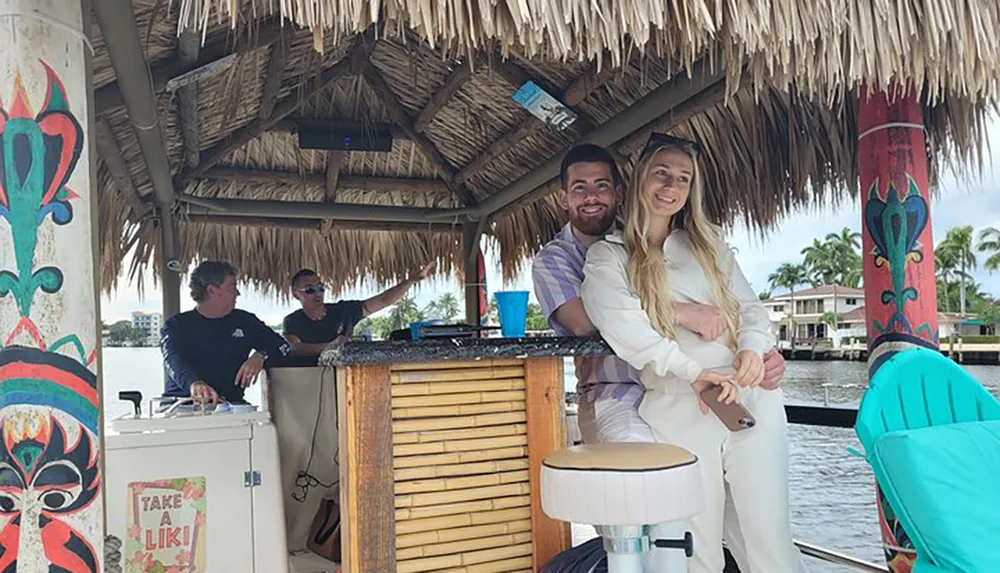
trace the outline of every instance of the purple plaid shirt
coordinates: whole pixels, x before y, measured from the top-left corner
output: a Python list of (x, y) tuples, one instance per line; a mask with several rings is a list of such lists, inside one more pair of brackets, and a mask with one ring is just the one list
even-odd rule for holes
[[(555, 315), (556, 310), (564, 304), (580, 297), (579, 291), (584, 278), (584, 268), (586, 257), (586, 248), (574, 235), (571, 227), (568, 223), (551, 242), (546, 244), (533, 261), (532, 274), (535, 294), (552, 329), (559, 335), (572, 336), (572, 332), (557, 321)], [(577, 388), (578, 399), (581, 403), (607, 397), (623, 401), (629, 401), (638, 406), (645, 392), (639, 382), (639, 372), (624, 361), (612, 355), (603, 357), (578, 357), (575, 364), (578, 381)]]

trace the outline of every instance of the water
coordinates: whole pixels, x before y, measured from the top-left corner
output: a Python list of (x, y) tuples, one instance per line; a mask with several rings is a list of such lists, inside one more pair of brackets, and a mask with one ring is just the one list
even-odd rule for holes
[[(847, 447), (861, 449), (853, 430), (790, 425), (789, 430), (791, 442), (789, 484), (793, 532), (796, 538), (876, 563), (883, 561), (879, 538), (873, 476), (866, 462), (847, 453)], [(108, 420), (129, 412), (131, 404), (117, 400), (119, 390), (140, 390), (147, 398), (162, 390), (160, 353), (156, 348), (106, 348), (104, 352), (104, 383), (105, 413)], [(866, 385), (866, 364), (857, 362), (788, 362), (783, 383), (786, 400), (790, 403), (822, 404), (824, 398), (823, 383)], [(972, 365), (965, 368), (995, 395), (999, 393), (1000, 367)], [(858, 407), (862, 389), (832, 388), (829, 395), (831, 405)], [(847, 569), (806, 558), (806, 572), (811, 573), (844, 573)], [(571, 361), (567, 361), (566, 389), (571, 392), (575, 385)], [(259, 385), (247, 390), (247, 400), (259, 404)]]

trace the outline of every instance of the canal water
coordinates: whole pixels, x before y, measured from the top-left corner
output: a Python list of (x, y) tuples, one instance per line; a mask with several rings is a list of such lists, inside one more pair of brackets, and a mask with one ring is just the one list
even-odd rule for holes
[[(791, 425), (790, 478), (791, 519), (795, 538), (875, 562), (883, 560), (880, 550), (872, 474), (865, 461), (847, 453), (849, 447), (861, 449), (853, 430)], [(801, 362), (788, 362), (783, 384), (786, 401), (795, 404), (822, 404), (825, 397), (824, 384), (836, 385), (828, 389), (829, 404), (839, 406), (857, 406), (866, 383), (866, 365), (861, 362)], [(140, 390), (146, 398), (162, 390), (162, 364), (158, 348), (106, 348), (104, 352), (104, 386), (105, 414), (108, 419), (130, 412), (131, 404), (117, 400), (119, 390)], [(996, 396), (1000, 392), (1000, 367), (971, 365), (964, 367)], [(848, 569), (805, 558), (807, 573), (841, 573)], [(571, 361), (567, 361), (566, 390), (573, 391), (575, 384)], [(247, 393), (248, 400), (259, 404), (260, 388), (254, 385)], [(586, 537), (586, 531), (576, 537)]]

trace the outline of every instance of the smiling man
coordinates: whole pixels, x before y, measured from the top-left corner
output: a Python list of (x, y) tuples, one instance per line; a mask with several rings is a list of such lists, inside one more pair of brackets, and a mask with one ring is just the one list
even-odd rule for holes
[(197, 304), (195, 309), (174, 316), (167, 320), (161, 331), (161, 349), (168, 372), (163, 396), (184, 397), (190, 396), (199, 402), (212, 403), (224, 400), (237, 403), (243, 402), (244, 390), (255, 381), (268, 356), (287, 356), (292, 352), (286, 341), (252, 313), (235, 309), (236, 301), (240, 293), (236, 283), (238, 271), (229, 263), (222, 261), (204, 261), (192, 272), (189, 284), (192, 297)]
[[(561, 187), (557, 192), (557, 203), (566, 211), (569, 221), (554, 239), (545, 245), (533, 261), (532, 274), (535, 294), (553, 330), (562, 336), (588, 336), (599, 334), (585, 311), (580, 295), (587, 250), (611, 231), (623, 198), (621, 177), (616, 161), (606, 149), (592, 144), (581, 144), (568, 151), (561, 164)], [(651, 429), (639, 416), (638, 409), (645, 392), (639, 381), (639, 373), (626, 362), (614, 356), (576, 359), (578, 419), (584, 443), (629, 442), (655, 442)], [(722, 312), (714, 306), (676, 303), (676, 324), (706, 339), (715, 339), (726, 327)], [(737, 524), (734, 509), (729, 499), (725, 517), (725, 540), (741, 566), (746, 563), (742, 536)], [(777, 388), (784, 369), (784, 359), (773, 350), (764, 355), (765, 369), (763, 388)], [(644, 571), (659, 571), (671, 569), (669, 552), (653, 549), (644, 557)], [(674, 531), (654, 529), (660, 537), (674, 537)]]

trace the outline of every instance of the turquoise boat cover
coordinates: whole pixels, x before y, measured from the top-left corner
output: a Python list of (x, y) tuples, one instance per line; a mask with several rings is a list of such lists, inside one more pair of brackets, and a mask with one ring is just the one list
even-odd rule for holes
[(962, 423), (886, 433), (877, 439), (874, 453), (882, 469), (879, 483), (922, 559), (924, 555), (942, 570), (957, 573), (1000, 573), (1000, 486), (1000, 421)]
[(919, 554), (915, 573), (995, 573), (1000, 571), (998, 544), (1000, 537), (1000, 490), (996, 485), (1000, 467), (1000, 403), (961, 367), (938, 352), (916, 348), (899, 352), (886, 361), (873, 377), (860, 407), (855, 429), (878, 483)]

